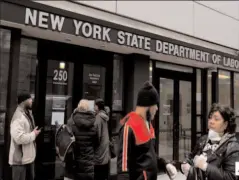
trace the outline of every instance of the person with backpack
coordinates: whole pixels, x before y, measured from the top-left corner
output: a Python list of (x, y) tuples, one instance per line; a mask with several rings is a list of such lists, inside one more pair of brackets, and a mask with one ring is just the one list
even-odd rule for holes
[(99, 140), (100, 141), (99, 145), (96, 150), (95, 155), (95, 180), (108, 180), (109, 176), (110, 153), (110, 149), (109, 148), (110, 144), (108, 127), (109, 115), (105, 106), (103, 99), (96, 99), (95, 103), (95, 107), (96, 117), (95, 125), (97, 129)]
[(75, 138), (75, 141), (72, 146), (72, 153), (68, 153), (66, 156), (65, 175), (65, 179), (84, 180), (94, 180), (94, 175), (95, 153), (96, 149), (99, 145), (99, 140), (97, 130), (95, 127), (95, 113), (92, 111), (90, 109), (88, 100), (83, 99), (79, 102), (78, 106), (74, 111), (71, 118), (67, 121), (68, 126), (71, 127), (72, 132)]

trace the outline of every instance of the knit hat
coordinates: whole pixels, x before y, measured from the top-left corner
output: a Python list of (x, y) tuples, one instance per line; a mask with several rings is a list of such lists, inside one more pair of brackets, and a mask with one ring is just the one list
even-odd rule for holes
[(137, 106), (147, 107), (158, 104), (159, 100), (159, 95), (157, 91), (153, 85), (148, 81), (146, 81), (141, 89), (139, 90), (137, 100)]
[(105, 108), (104, 102), (103, 99), (96, 99), (95, 101), (95, 105), (97, 105), (99, 110), (104, 110)]
[(18, 104), (20, 104), (26, 100), (31, 98), (31, 95), (28, 93), (22, 93), (18, 95)]

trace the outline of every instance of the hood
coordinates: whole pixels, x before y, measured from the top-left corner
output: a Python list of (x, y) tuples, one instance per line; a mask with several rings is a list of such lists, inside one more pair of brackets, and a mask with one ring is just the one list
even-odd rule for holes
[(74, 123), (75, 123), (77, 127), (90, 128), (93, 126), (94, 126), (95, 120), (95, 115), (93, 111), (75, 111), (73, 117)]
[(109, 117), (105, 111), (101, 110), (101, 112), (100, 110), (98, 114), (103, 120), (108, 121), (109, 119)]

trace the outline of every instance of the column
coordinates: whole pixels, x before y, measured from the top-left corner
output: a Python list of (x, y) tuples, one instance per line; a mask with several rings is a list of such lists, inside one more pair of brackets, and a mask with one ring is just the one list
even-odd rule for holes
[(9, 69), (8, 78), (8, 87), (7, 85), (8, 90), (7, 99), (7, 103), (6, 107), (7, 107), (5, 123), (5, 135), (4, 160), (4, 169), (3, 174), (4, 178), (2, 179), (6, 179), (11, 180), (11, 173), (10, 168), (8, 162), (9, 151), (10, 141), (10, 127), (11, 119), (15, 110), (17, 106), (17, 90), (18, 82), (17, 84), (18, 78), (19, 63), (20, 55), (21, 35), (21, 30), (19, 30), (15, 29), (11, 31), (10, 54)]
[(124, 100), (125, 98), (124, 104), (126, 113), (127, 113), (135, 109), (137, 101), (137, 95), (139, 90), (142, 86), (145, 81), (149, 80), (149, 67), (150, 57), (148, 56), (137, 54), (130, 54), (125, 57), (124, 62)]

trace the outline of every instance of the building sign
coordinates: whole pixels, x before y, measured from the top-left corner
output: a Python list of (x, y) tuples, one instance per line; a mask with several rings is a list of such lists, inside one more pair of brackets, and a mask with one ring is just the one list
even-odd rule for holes
[[(16, 7), (12, 7), (9, 3), (7, 6), (3, 6), (2, 10), (4, 10), (2, 19), (17, 23), (23, 24), (31, 26), (74, 35), (98, 40), (106, 42), (113, 43), (124, 46), (140, 49), (157, 53), (175, 56), (200, 62), (212, 64), (219, 65), (230, 68), (239, 69), (239, 61), (237, 57), (230, 55), (226, 55), (222, 53), (209, 50), (210, 52), (199, 50), (200, 47), (196, 48), (191, 48), (190, 45), (191, 44), (183, 46), (181, 42), (175, 43), (163, 40), (159, 35), (153, 34), (147, 36), (143, 35), (142, 36), (143, 32), (136, 34), (133, 29), (128, 28), (130, 32), (104, 26), (95, 23), (88, 22), (80, 20), (76, 18), (75, 19), (38, 10), (29, 8), (22, 8), (22, 6)], [(10, 11), (14, 11), (20, 11), (20, 15), (12, 16), (8, 15)]]
[(68, 75), (67, 70), (58, 69), (54, 69), (53, 72), (54, 73), (53, 78), (53, 84), (63, 85), (67, 85)]
[(98, 66), (88, 65), (84, 65), (84, 71), (83, 69), (84, 73), (83, 71), (84, 76), (83, 74), (84, 83), (95, 85), (101, 85), (102, 83), (102, 67)]

